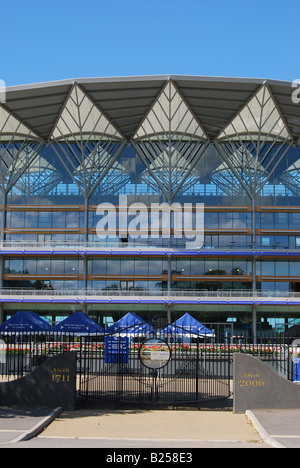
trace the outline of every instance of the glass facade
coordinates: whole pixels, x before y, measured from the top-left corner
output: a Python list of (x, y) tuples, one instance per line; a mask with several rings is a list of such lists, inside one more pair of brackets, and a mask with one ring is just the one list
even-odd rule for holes
[[(232, 296), (239, 292), (252, 300), (259, 293), (273, 297), (277, 294), (296, 294), (300, 288), (300, 147), (285, 120), (268, 84), (263, 84), (251, 93), (240, 110), (211, 136), (208, 124), (204, 125), (174, 80), (166, 80), (129, 136), (121, 128), (79, 84), (73, 83), (47, 138), (43, 138), (24, 122), (0, 107), (1, 192), (2, 290), (11, 289), (90, 292), (104, 296), (106, 291), (173, 296), (190, 293), (194, 297), (203, 292)], [(290, 314), (296, 321), (300, 309), (283, 308), (272, 311), (260, 304), (255, 310), (246, 302), (231, 306), (200, 303), (192, 309), (201, 319), (242, 323), (241, 317), (255, 316), (260, 325), (275, 316), (288, 323)], [(95, 316), (122, 313), (126, 302), (119, 306), (89, 305)], [(197, 204), (204, 206), (203, 239), (193, 244), (193, 236), (197, 237)], [(167, 313), (165, 305), (147, 307), (147, 317)], [(115, 222), (111, 225), (107, 216), (108, 205), (114, 207)], [(163, 210), (164, 205), (171, 207), (167, 232)], [(192, 307), (183, 301), (179, 309), (173, 305), (173, 315)], [(127, 218), (125, 231), (122, 216), (125, 201)], [(3, 312), (14, 306), (3, 303)], [(219, 120), (210, 108), (211, 119)], [(98, 226), (105, 227), (99, 237)], [(178, 226), (185, 227), (184, 232), (178, 232)], [(134, 235), (128, 228), (135, 225)], [(69, 306), (57, 312), (60, 316)], [(143, 313), (136, 305), (131, 307)], [(58, 248), (71, 250), (58, 252)], [(142, 257), (137, 254), (144, 249)]]

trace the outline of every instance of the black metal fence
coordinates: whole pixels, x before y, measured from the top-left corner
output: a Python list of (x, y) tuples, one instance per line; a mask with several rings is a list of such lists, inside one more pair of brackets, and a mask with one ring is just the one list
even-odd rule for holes
[(78, 345), (80, 348), (80, 342), (77, 343), (78, 339), (73, 335), (65, 335), (49, 332), (40, 334), (34, 333), (25, 333), (14, 332), (7, 334), (0, 334), (0, 382), (14, 380), (24, 376), (33, 371), (47, 359), (63, 352), (72, 350)]
[(138, 333), (123, 332), (106, 336), (104, 346), (94, 344), (89, 337), (84, 337), (82, 349), (79, 392), (88, 406), (130, 406), (137, 405), (145, 407), (179, 406), (184, 405), (209, 406), (213, 405), (227, 406), (230, 395), (230, 353), (220, 343), (210, 344), (200, 336), (191, 338), (188, 342), (185, 336), (178, 334), (164, 334), (157, 330), (151, 335), (143, 336)]
[(163, 334), (159, 329), (150, 334), (123, 330), (123, 332), (109, 335), (92, 335), (80, 336), (50, 332), (42, 334), (24, 334), (14, 333), (7, 335), (0, 335), (0, 382), (10, 381), (19, 378), (36, 369), (46, 359), (66, 351), (77, 351), (77, 392), (78, 402), (88, 407), (137, 406), (156, 408), (167, 406), (193, 406), (213, 408), (230, 407), (232, 403), (233, 355), (238, 352), (252, 355), (262, 360), (281, 376), (292, 381), (298, 380), (298, 360), (300, 360), (300, 346), (290, 338), (286, 341), (283, 336), (260, 339), (255, 343), (245, 339), (227, 337), (221, 341), (219, 337), (210, 338), (199, 336), (188, 337), (184, 332)]

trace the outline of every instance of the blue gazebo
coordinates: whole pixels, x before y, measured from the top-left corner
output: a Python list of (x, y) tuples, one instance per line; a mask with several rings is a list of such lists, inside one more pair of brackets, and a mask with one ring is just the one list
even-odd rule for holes
[(186, 313), (180, 318), (164, 329), (163, 332), (165, 334), (176, 334), (180, 336), (199, 337), (203, 338), (204, 337), (214, 337), (214, 333), (194, 318), (190, 314)]
[(38, 333), (50, 331), (52, 326), (32, 311), (19, 311), (13, 315), (6, 321), (0, 326), (0, 332), (8, 333)]
[(103, 334), (104, 334), (104, 329), (82, 311), (78, 311), (73, 313), (65, 319), (53, 327), (52, 330), (55, 332), (68, 333), (72, 333), (75, 335)]
[(135, 313), (127, 313), (126, 315), (105, 330), (105, 334), (123, 334), (127, 336), (142, 335), (149, 334), (153, 332), (153, 327), (146, 322), (140, 317)]

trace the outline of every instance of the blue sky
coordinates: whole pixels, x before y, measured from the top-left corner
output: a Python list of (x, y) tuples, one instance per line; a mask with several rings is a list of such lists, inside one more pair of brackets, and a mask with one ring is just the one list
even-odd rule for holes
[(73, 78), (172, 74), (183, 75), (224, 76), (264, 78), (292, 81), (300, 78), (299, 39), (299, 20), (300, 0), (205, 0), (80, 0), (52, 0), (48, 3), (35, 0), (22, 1), (1, 2), (0, 78), (4, 80), (7, 86)]

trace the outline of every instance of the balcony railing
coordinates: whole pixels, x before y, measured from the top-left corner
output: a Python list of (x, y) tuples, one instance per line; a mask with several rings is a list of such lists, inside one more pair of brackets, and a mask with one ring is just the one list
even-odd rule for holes
[(249, 252), (249, 254), (259, 252), (270, 252), (279, 251), (291, 253), (300, 253), (300, 247), (295, 249), (290, 249), (286, 246), (276, 245), (269, 247), (262, 246), (255, 244), (244, 246), (236, 246), (234, 242), (230, 243), (226, 246), (220, 247), (213, 247), (205, 245), (198, 247), (196, 244), (194, 248), (185, 249), (185, 246), (178, 246), (171, 242), (170, 245), (156, 245), (150, 241), (146, 243), (135, 244), (124, 242), (119, 242), (103, 243), (97, 242), (71, 241), (51, 240), (44, 242), (23, 240), (5, 241), (0, 241), (0, 249), (13, 249), (17, 250), (24, 249), (66, 249), (85, 250), (92, 249), (107, 250), (122, 249), (141, 250), (145, 249), (175, 251), (204, 251), (209, 252), (238, 251)]
[(74, 290), (70, 289), (64, 290), (40, 289), (42, 290), (31, 289), (9, 288), (2, 288), (0, 291), (0, 296), (81, 296), (101, 296), (105, 297), (116, 296), (141, 297), (145, 296), (158, 297), (191, 297), (200, 298), (202, 297), (217, 298), (282, 298), (287, 299), (300, 298), (300, 292), (282, 291), (263, 291), (259, 290), (254, 292), (251, 290), (219, 290), (215, 291), (201, 290), (151, 290), (133, 289), (129, 290), (117, 289), (104, 290), (92, 289), (80, 289)]

